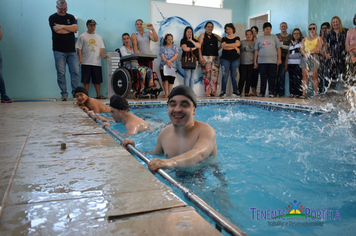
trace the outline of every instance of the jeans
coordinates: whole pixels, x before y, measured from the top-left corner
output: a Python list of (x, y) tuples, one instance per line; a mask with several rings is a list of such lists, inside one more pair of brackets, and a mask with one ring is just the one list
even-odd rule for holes
[(189, 86), (193, 91), (194, 84), (193, 73), (194, 75), (194, 70), (188, 69), (184, 69), (184, 85)]
[(275, 83), (277, 68), (277, 64), (258, 64), (258, 68), (260, 73), (261, 79), (261, 84), (260, 95), (261, 93), (264, 97), (266, 90), (267, 82), (268, 80), (269, 91), (269, 95), (274, 95), (275, 89)]
[(285, 95), (285, 66), (286, 58), (282, 58), (282, 62), (278, 67), (277, 84), (276, 88), (278, 96), (279, 95)]
[(231, 61), (224, 59), (221, 58), (220, 63), (221, 63), (222, 75), (222, 91), (226, 91), (226, 89), (227, 81), (231, 70), (231, 79), (233, 87), (233, 92), (234, 92), (238, 91), (237, 80), (238, 71), (240, 63), (240, 59), (237, 59), (233, 61)]
[(2, 59), (1, 50), (0, 53), (0, 89), (1, 97), (5, 96), (6, 94), (5, 84), (2, 74)]
[(68, 53), (64, 52), (54, 51), (55, 64), (57, 72), (57, 80), (59, 87), (60, 88), (62, 97), (64, 96), (68, 97), (68, 95), (66, 83), (66, 64), (68, 64), (68, 66), (71, 78), (71, 84), (73, 98), (75, 94), (76, 93), (74, 93), (77, 86), (78, 86), (79, 80), (79, 60), (77, 55), (76, 52), (70, 52)]

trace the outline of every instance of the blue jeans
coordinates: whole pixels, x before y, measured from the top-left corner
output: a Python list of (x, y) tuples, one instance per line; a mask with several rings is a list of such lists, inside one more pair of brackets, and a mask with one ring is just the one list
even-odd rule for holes
[(6, 92), (4, 80), (2, 74), (2, 59), (1, 50), (0, 52), (0, 89), (1, 97), (2, 97), (6, 95)]
[(71, 78), (71, 79), (72, 94), (74, 98), (74, 92), (79, 82), (79, 60), (77, 55), (76, 52), (72, 52), (66, 53), (64, 52), (54, 51), (55, 64), (57, 72), (57, 80), (61, 93), (62, 96), (68, 96), (67, 88), (66, 83), (66, 64), (68, 64), (68, 66)]
[(276, 88), (278, 96), (279, 95), (285, 95), (285, 66), (286, 58), (282, 58), (282, 62), (278, 67), (277, 84), (277, 88)]
[(184, 85), (188, 86), (192, 89), (193, 89), (194, 83), (194, 79), (192, 78), (194, 73), (194, 70), (186, 69), (184, 69)]
[(227, 81), (231, 70), (231, 79), (233, 87), (233, 92), (236, 92), (238, 89), (237, 82), (237, 78), (238, 70), (240, 63), (240, 59), (237, 59), (233, 61), (231, 61), (224, 59), (221, 58), (220, 63), (221, 63), (222, 75), (222, 88), (221, 90), (226, 92), (226, 87)]

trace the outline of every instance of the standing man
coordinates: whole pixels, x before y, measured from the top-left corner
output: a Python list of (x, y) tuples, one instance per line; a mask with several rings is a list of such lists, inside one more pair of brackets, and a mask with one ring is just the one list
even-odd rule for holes
[[(12, 100), (6, 95), (6, 91), (4, 79), (2, 75), (2, 59), (1, 50), (0, 52), (0, 87), (1, 99), (1, 103), (12, 103)], [(2, 36), (1, 23), (0, 26), (0, 41), (2, 40)]]
[(281, 43), (281, 58), (282, 62), (278, 67), (277, 82), (277, 86), (276, 91), (278, 96), (282, 98), (285, 94), (285, 72), (286, 56), (288, 52), (289, 45), (291, 41), (292, 37), (292, 35), (288, 34), (287, 31), (288, 27), (286, 22), (281, 22), (280, 27), (281, 33), (277, 34), (277, 36), (279, 39)]
[(49, 24), (51, 28), (52, 32), (53, 50), (55, 62), (57, 73), (57, 81), (59, 86), (61, 90), (61, 101), (68, 101), (68, 94), (67, 90), (65, 72), (66, 74), (66, 63), (68, 66), (71, 78), (72, 95), (75, 96), (75, 90), (78, 85), (79, 79), (79, 66), (78, 59), (75, 48), (75, 37), (74, 33), (77, 32), (78, 28), (76, 20), (73, 15), (67, 13), (67, 2), (64, 0), (57, 0), (56, 4), (57, 12), (49, 17)]
[(80, 35), (76, 45), (78, 57), (79, 57), (79, 66), (81, 66), (82, 77), (81, 81), (88, 92), (89, 90), (90, 77), (92, 77), (92, 82), (95, 88), (97, 96), (96, 99), (105, 99), (105, 97), (101, 95), (100, 90), (100, 84), (103, 81), (102, 76), (101, 60), (100, 55), (105, 59), (110, 57), (104, 53), (105, 47), (101, 36), (95, 33), (97, 23), (93, 19), (89, 19), (86, 24), (88, 31)]

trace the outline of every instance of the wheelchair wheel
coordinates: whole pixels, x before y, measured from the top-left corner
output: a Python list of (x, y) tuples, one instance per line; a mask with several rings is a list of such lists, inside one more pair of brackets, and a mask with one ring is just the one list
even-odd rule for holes
[(112, 76), (111, 83), (113, 89), (115, 93), (115, 94), (120, 95), (120, 96), (126, 98), (129, 93), (131, 89), (131, 76), (129, 70), (125, 68), (121, 67), (119, 67), (113, 74)]

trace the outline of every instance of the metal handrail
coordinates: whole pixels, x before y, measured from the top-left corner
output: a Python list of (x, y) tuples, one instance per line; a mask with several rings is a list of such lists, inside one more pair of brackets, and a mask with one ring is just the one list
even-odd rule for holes
[[(241, 236), (247, 236), (247, 234), (232, 223), (200, 198), (193, 192), (188, 188), (168, 174), (167, 172), (162, 169), (158, 169), (156, 172), (158, 173), (173, 185), (181, 190), (185, 195), (187, 197), (193, 202), (202, 210), (210, 216), (223, 230), (232, 235)], [(151, 161), (151, 160), (129, 143), (128, 149), (134, 153), (142, 160), (147, 164)], [(124, 138), (120, 136), (117, 132), (113, 131), (110, 127), (107, 126), (103, 128), (116, 138), (122, 143), (123, 143)], [(102, 126), (103, 121), (96, 119), (96, 122)], [(88, 116), (93, 119), (93, 115), (88, 113)]]

